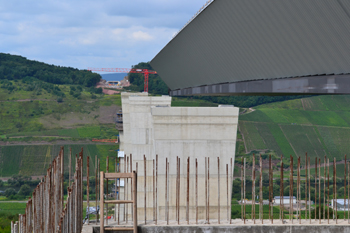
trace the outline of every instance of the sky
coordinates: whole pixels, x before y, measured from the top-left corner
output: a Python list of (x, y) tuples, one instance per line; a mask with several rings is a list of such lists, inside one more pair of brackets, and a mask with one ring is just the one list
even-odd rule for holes
[(29, 59), (56, 65), (85, 69), (89, 67), (104, 68), (129, 68), (137, 63), (150, 61), (172, 38), (201, 7), (205, 4), (207, 0), (73, 0), (0, 0), (0, 52), (24, 56)]

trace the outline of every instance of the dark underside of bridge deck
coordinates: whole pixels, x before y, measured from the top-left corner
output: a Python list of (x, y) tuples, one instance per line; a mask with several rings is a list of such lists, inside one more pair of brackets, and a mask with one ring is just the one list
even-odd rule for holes
[(170, 89), (170, 95), (232, 95), (267, 94), (350, 94), (350, 0), (344, 0), (233, 0), (214, 0), (208, 5), (189, 23), (152, 59), (151, 64)]

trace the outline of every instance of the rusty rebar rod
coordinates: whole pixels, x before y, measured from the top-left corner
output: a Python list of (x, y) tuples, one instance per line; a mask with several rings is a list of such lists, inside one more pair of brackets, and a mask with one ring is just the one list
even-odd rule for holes
[(177, 221), (179, 225), (180, 215), (180, 191), (181, 175), (181, 164), (180, 160), (181, 161), (179, 157), (178, 160), (179, 161), (178, 164), (179, 164), (178, 169), (178, 191), (177, 189), (178, 195), (178, 201), (177, 216), (177, 218), (178, 216)]
[(310, 163), (310, 157), (308, 157), (308, 188), (309, 196), (308, 194), (309, 198), (309, 222), (311, 225), (311, 183), (310, 176), (311, 178)]
[(255, 225), (255, 156), (253, 153), (252, 173), (252, 218)]
[(333, 164), (333, 197), (332, 201), (333, 211), (333, 222), (335, 219), (335, 210), (336, 204), (335, 199), (336, 185), (335, 170), (335, 159), (334, 157)]
[(153, 180), (152, 178), (153, 184), (152, 183), (153, 193), (153, 203), (152, 201), (153, 207), (153, 220), (154, 222), (156, 217), (155, 214), (155, 208), (156, 210), (155, 205), (155, 159), (153, 159), (153, 178), (152, 176)]
[(326, 212), (325, 214), (326, 208), (326, 167), (327, 159), (325, 155), (324, 162), (324, 183), (323, 181), (324, 185), (324, 198), (323, 196), (324, 202), (323, 215), (323, 219), (326, 220)]
[(165, 177), (165, 222), (166, 220), (168, 225), (168, 220), (167, 215), (168, 217), (167, 212), (168, 214), (167, 205), (168, 189), (168, 181), (167, 183), (168, 177), (168, 165), (167, 167), (168, 162), (168, 158), (166, 156), (166, 162), (165, 166), (166, 164), (165, 168), (166, 166)]
[(283, 166), (282, 155), (281, 157), (280, 172), (280, 196), (279, 211), (279, 220), (282, 221), (282, 211), (281, 213), (282, 209), (282, 182), (283, 184), (282, 176)]
[[(106, 173), (109, 173), (109, 156), (107, 156), (106, 161)], [(106, 180), (106, 200), (108, 200), (108, 184), (109, 180), (107, 178)], [(108, 204), (106, 204), (106, 225), (108, 225)]]
[(349, 186), (350, 178), (350, 164), (348, 161), (348, 171), (347, 169), (348, 173), (347, 176), (348, 174), (348, 204), (347, 202), (348, 206), (348, 222), (349, 224), (350, 209), (350, 184)]
[(208, 201), (207, 199), (208, 203), (208, 224), (210, 224), (210, 158), (208, 157), (208, 172), (207, 176), (208, 174), (207, 180), (208, 178)]
[(297, 188), (298, 190), (298, 214), (299, 224), (301, 224), (301, 204), (300, 206), (301, 202), (300, 204), (301, 200), (301, 196), (300, 185), (301, 187), (300, 178), (300, 157), (299, 155), (298, 162), (298, 184)]
[(338, 210), (337, 206), (338, 208), (337, 197), (337, 180), (336, 165), (336, 160), (334, 157), (334, 166), (335, 182), (335, 196), (334, 200), (335, 198), (336, 211), (335, 215), (336, 221), (336, 225), (338, 222), (338, 218), (337, 214)]
[[(242, 156), (241, 176), (241, 219), (243, 222), (243, 200), (244, 202), (243, 197), (243, 174), (244, 160)], [(207, 189), (207, 183), (205, 183), (206, 185), (206, 191)], [(207, 166), (206, 164), (205, 162), (205, 166)], [(207, 197), (206, 195), (206, 199), (207, 201)], [(206, 210), (207, 212), (207, 207)]]
[(170, 179), (169, 174), (170, 173), (169, 166), (169, 160), (167, 163), (167, 195), (168, 193), (167, 198), (167, 225), (169, 225), (169, 195), (170, 197), (169, 188), (170, 188), (169, 185), (170, 187), (169, 182), (169, 177)]
[(317, 169), (317, 163), (318, 161), (316, 156), (315, 161), (315, 222), (316, 220), (316, 216), (317, 210), (316, 206), (317, 208), (317, 174), (318, 176)]
[(144, 162), (144, 217), (145, 225), (147, 224), (146, 219), (147, 221), (147, 213), (146, 198), (146, 192), (147, 194), (146, 190), (147, 180), (146, 163), (146, 157), (144, 154), (143, 158)]
[[(87, 156), (87, 174), (86, 172), (87, 176), (87, 186), (86, 190), (87, 200), (87, 208), (89, 211), (89, 156)], [(89, 226), (89, 214), (87, 217), (87, 223)]]
[(330, 218), (329, 214), (330, 216), (329, 209), (330, 208), (329, 205), (330, 202), (329, 197), (329, 159), (327, 159), (327, 192), (328, 190), (327, 198), (328, 206), (327, 210), (328, 214), (327, 217), (328, 215), (327, 220), (328, 218), (328, 225), (329, 223), (329, 216)]
[(158, 188), (158, 154), (156, 154), (156, 192), (155, 190), (156, 194), (156, 218), (155, 223), (157, 226), (158, 212), (158, 195), (157, 197), (158, 192), (157, 194)]
[(293, 214), (294, 210), (293, 201), (293, 195), (294, 191), (293, 188), (294, 184), (293, 169), (293, 157), (294, 156), (290, 155), (290, 175), (291, 173), (290, 178), (290, 196), (291, 200), (290, 205), (290, 210), (291, 214), (290, 215), (291, 221), (293, 224), (293, 217), (294, 219)]
[[(271, 163), (271, 170), (270, 168), (271, 178), (270, 182), (271, 184), (271, 202), (273, 199), (273, 173), (272, 164), (272, 160)], [(271, 223), (273, 224), (274, 217), (273, 212), (273, 203), (271, 206), (271, 214), (272, 218), (271, 219)]]
[[(226, 164), (226, 188), (227, 194), (226, 192), (227, 200), (227, 221), (229, 221), (229, 191), (228, 187), (229, 189), (228, 180), (228, 164)], [(197, 198), (198, 200), (197, 191), (197, 170), (196, 173), (196, 224), (198, 224), (198, 220), (197, 222), (198, 216), (198, 207), (197, 200), (198, 202)], [(196, 161), (196, 170), (197, 168), (197, 159)]]
[[(206, 210), (205, 214), (205, 218), (207, 221), (208, 211), (208, 191), (207, 172), (208, 174), (207, 167), (207, 157), (205, 157), (205, 172), (204, 176), (205, 184), (205, 208)], [(241, 199), (243, 202), (243, 157), (242, 159), (241, 176)], [(241, 201), (241, 219), (243, 222), (243, 204)]]
[(195, 196), (196, 196), (195, 200), (196, 204), (195, 202), (196, 208), (196, 224), (198, 224), (198, 162), (196, 157), (195, 161), (196, 173), (195, 177), (196, 175), (195, 180)]
[(220, 224), (220, 159), (221, 158), (217, 157), (218, 169), (218, 208), (217, 206), (218, 210), (218, 224)]
[(321, 218), (322, 220), (321, 215), (321, 160), (319, 157), (319, 224), (321, 224)]
[(347, 187), (346, 183), (347, 175), (347, 168), (346, 164), (347, 158), (345, 157), (347, 157), (345, 154), (344, 161), (344, 222), (345, 220), (346, 211), (345, 213), (346, 199), (346, 193), (347, 189), (346, 191)]
[[(271, 212), (271, 199), (272, 201), (271, 196), (271, 153), (269, 156), (269, 218), (272, 223)], [(255, 162), (255, 158), (253, 161), (253, 165)], [(255, 179), (253, 181), (255, 184)], [(253, 171), (255, 174), (254, 168)], [(254, 201), (254, 205), (255, 207), (255, 203)], [(254, 223), (255, 225), (255, 221), (254, 219)], [(254, 155), (253, 159), (255, 157)], [(255, 195), (255, 192), (254, 193)]]
[(308, 195), (307, 197), (308, 191), (308, 157), (306, 152), (305, 157), (305, 220), (307, 220), (308, 216), (307, 212), (308, 200)]
[[(231, 202), (232, 194), (232, 186), (233, 180), (232, 182), (233, 176), (233, 160), (231, 156), (230, 161), (230, 189), (229, 193), (230, 197), (230, 212), (231, 212), (232, 206), (232, 200)], [(231, 213), (230, 214), (230, 225), (232, 222)]]
[(188, 226), (189, 224), (189, 187), (190, 189), (189, 185), (190, 181), (189, 183), (190, 173), (190, 157), (188, 157), (187, 160), (187, 182), (186, 199), (186, 219)]
[(178, 207), (179, 209), (178, 200), (178, 178), (179, 172), (178, 168), (179, 164), (179, 159), (177, 155), (176, 160), (176, 178), (175, 183), (176, 181), (175, 188), (176, 197), (175, 204), (176, 208), (174, 209), (176, 209), (175, 211), (176, 213), (175, 212), (176, 215), (175, 217), (177, 222), (178, 218)]
[(244, 158), (244, 162), (243, 169), (244, 170), (243, 175), (244, 191), (243, 195), (244, 195), (243, 199), (244, 201), (243, 206), (244, 204), (244, 225), (246, 222), (246, 158)]
[(261, 153), (259, 158), (260, 166), (260, 179), (259, 192), (260, 190), (259, 194), (259, 198), (260, 202), (259, 200), (260, 205), (259, 206), (259, 210), (261, 218), (261, 222), (263, 225), (263, 200), (262, 183), (262, 158)]

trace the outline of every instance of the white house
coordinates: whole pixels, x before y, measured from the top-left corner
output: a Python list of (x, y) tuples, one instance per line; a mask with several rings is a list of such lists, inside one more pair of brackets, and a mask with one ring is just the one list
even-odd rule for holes
[[(279, 204), (281, 203), (285, 205), (289, 205), (290, 203), (290, 196), (282, 196), (282, 200), (280, 196), (275, 196), (274, 199), (274, 204)], [(292, 203), (294, 204), (298, 203), (296, 202), (296, 198), (294, 195), (292, 198)]]

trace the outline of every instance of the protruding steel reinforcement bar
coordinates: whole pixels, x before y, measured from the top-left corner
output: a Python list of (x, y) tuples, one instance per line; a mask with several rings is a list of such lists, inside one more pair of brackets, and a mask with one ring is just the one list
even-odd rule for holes
[(318, 161), (316, 156), (315, 161), (315, 216), (314, 218), (316, 222), (316, 216), (317, 210), (316, 205), (317, 207), (317, 163)]
[(218, 169), (218, 204), (217, 209), (218, 207), (218, 224), (220, 224), (220, 159), (221, 158), (217, 157)]
[(255, 225), (255, 156), (253, 153), (252, 173), (252, 218)]
[(260, 183), (259, 192), (260, 190), (259, 195), (259, 201), (260, 205), (259, 207), (261, 219), (261, 223), (263, 224), (263, 199), (262, 184), (262, 158), (261, 153), (259, 157), (260, 161)]
[(347, 158), (345, 157), (347, 157), (345, 154), (344, 161), (344, 220), (345, 222), (345, 217), (346, 213), (345, 215), (346, 198), (347, 187), (346, 183), (347, 175), (347, 168), (346, 164)]
[(307, 212), (308, 200), (308, 195), (307, 197), (308, 191), (308, 161), (307, 152), (305, 155), (305, 220), (307, 220), (308, 216)]

